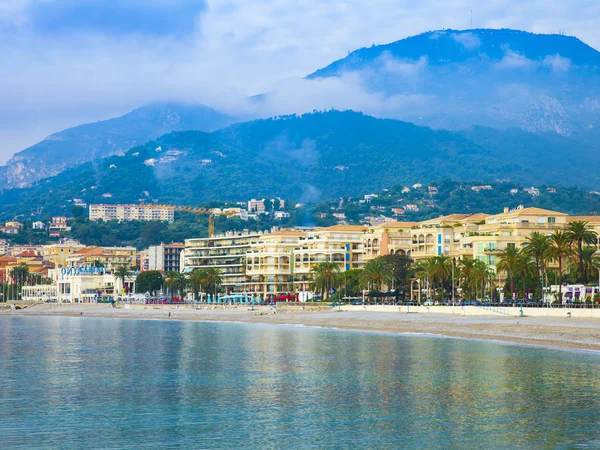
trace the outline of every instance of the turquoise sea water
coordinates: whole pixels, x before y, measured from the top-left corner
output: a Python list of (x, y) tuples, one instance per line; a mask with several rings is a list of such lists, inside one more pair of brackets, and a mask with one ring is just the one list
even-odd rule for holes
[(104, 449), (155, 448), (510, 448), (600, 448), (600, 354), (420, 336), (405, 336), (281, 326), (110, 319), (0, 316), (0, 448), (100, 448)]

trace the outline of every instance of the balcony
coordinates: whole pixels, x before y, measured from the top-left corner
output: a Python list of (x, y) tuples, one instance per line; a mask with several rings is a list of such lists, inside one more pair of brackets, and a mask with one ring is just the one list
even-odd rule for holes
[(502, 253), (503, 250), (502, 250), (498, 248), (484, 248), (484, 253), (489, 254), (498, 254)]

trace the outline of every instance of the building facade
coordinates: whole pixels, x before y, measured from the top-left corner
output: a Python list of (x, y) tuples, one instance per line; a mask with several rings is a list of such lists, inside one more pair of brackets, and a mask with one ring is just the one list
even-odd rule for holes
[(24, 286), (22, 290), (22, 300), (55, 301), (59, 303), (96, 303), (120, 296), (130, 292), (135, 292), (135, 276), (126, 277), (124, 284), (115, 276), (104, 269), (90, 266), (82, 266), (75, 268), (64, 268), (50, 270), (48, 274), (51, 284)]
[(172, 271), (177, 272), (181, 271), (181, 256), (186, 244), (182, 243), (174, 243), (170, 244), (162, 244), (158, 246), (150, 246), (148, 249), (148, 270), (157, 270), (165, 272)]
[(227, 294), (234, 292), (244, 292), (246, 283), (246, 256), (252, 245), (260, 240), (262, 233), (233, 232), (228, 233), (210, 238), (186, 239), (183, 257), (184, 265), (183, 272), (189, 272), (198, 269), (214, 267), (220, 269), (223, 289)]
[(91, 204), (89, 210), (89, 219), (93, 221), (103, 220), (106, 221), (112, 220), (125, 221), (164, 221), (170, 223), (174, 221), (175, 206), (169, 205), (164, 205), (142, 204), (138, 205), (128, 204)]
[(137, 261), (137, 251), (135, 247), (86, 247), (75, 252), (66, 258), (66, 266), (71, 268), (75, 267), (99, 265), (110, 271), (122, 266), (130, 268), (136, 267)]
[(53, 244), (42, 246), (42, 253), (44, 260), (54, 263), (57, 268), (61, 268), (66, 266), (67, 258), (76, 252), (85, 248), (85, 246), (76, 241), (66, 241)]

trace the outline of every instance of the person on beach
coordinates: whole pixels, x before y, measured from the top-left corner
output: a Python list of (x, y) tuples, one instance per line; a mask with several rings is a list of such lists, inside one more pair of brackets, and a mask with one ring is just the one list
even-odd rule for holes
[(83, 314), (83, 312), (80, 312), (80, 316), (84, 315)]
[(170, 319), (171, 315), (171, 312), (168, 312), (168, 316)]

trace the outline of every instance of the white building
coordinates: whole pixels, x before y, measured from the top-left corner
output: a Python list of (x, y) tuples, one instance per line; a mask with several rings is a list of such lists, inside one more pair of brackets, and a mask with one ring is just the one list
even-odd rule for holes
[(40, 221), (35, 221), (37, 222), (33, 222), (32, 227), (34, 229), (40, 230), (44, 230), (46, 228), (46, 224), (45, 223)]
[(251, 213), (264, 213), (265, 211), (264, 199), (259, 200), (253, 199), (251, 199), (248, 203), (248, 212)]
[(112, 273), (107, 273), (104, 268), (99, 268), (88, 266), (83, 267), (73, 268), (52, 269), (48, 271), (48, 278), (53, 281), (51, 285), (23, 286), (22, 291), (22, 299), (32, 301), (49, 301), (76, 303), (95, 303), (126, 294), (135, 291), (135, 276), (127, 277), (123, 286), (120, 279), (115, 277)]
[(124, 221), (130, 221), (134, 220), (141, 221), (158, 221), (173, 222), (174, 218), (175, 206), (169, 205), (139, 204), (141, 205), (125, 204), (91, 204), (89, 211), (89, 219), (92, 221), (104, 220), (105, 221), (113, 220)]
[(290, 213), (283, 211), (275, 211), (274, 214), (274, 218), (275, 220), (279, 220), (290, 217)]

